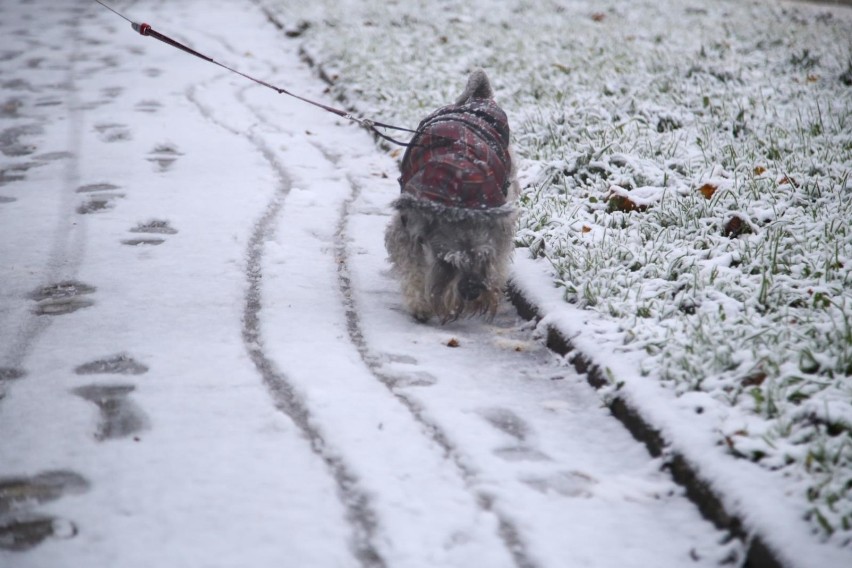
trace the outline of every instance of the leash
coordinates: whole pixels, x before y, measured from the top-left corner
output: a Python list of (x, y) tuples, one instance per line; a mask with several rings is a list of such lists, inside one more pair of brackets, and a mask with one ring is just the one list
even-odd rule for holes
[(394, 139), (377, 129), (381, 128), (402, 131), (417, 134), (416, 130), (405, 128), (371, 120), (366, 118), (354, 116), (350, 113), (309, 99), (251, 76), (217, 61), (159, 32), (146, 23), (138, 23), (134, 22), (110, 6), (99, 0), (94, 1), (131, 24), (132, 29), (143, 36), (151, 37), (171, 46), (229, 71), (275, 91), (279, 94), (284, 94), (334, 114), (344, 119), (352, 121), (369, 130), (381, 138), (398, 145), (407, 147), (411, 144)]

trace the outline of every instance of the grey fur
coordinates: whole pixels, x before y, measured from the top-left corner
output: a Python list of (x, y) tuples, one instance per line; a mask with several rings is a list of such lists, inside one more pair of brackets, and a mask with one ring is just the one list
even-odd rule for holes
[[(394, 272), (401, 281), (403, 295), (409, 310), (417, 320), (424, 322), (435, 316), (443, 323), (467, 316), (484, 315), (493, 317), (502, 298), (512, 252), (517, 217), (514, 202), (518, 194), (518, 186), (513, 164), (507, 205), (489, 209), (476, 209), (446, 206), (404, 195), (392, 203), (396, 211), (386, 231), (385, 244)], [(461, 104), (472, 98), (491, 98), (493, 94), (485, 71), (476, 70), (470, 76), (466, 88), (455, 104)]]

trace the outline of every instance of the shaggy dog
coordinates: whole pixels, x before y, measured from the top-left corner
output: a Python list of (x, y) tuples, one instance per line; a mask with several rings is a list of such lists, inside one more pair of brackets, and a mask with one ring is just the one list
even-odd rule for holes
[(501, 300), (513, 247), (516, 217), (514, 203), (518, 190), (509, 144), (510, 134), (506, 115), (494, 101), (492, 88), (484, 71), (476, 70), (470, 75), (466, 88), (454, 104), (439, 108), (421, 122), (403, 157), (400, 176), (401, 196), (392, 204), (396, 211), (386, 231), (385, 243), (395, 274), (400, 278), (406, 304), (414, 317), (423, 323), (434, 316), (443, 323), (465, 316), (484, 314), (493, 317)]

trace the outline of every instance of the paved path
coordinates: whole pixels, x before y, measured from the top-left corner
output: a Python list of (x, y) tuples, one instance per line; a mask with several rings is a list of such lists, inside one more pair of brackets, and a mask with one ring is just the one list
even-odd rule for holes
[[(466, 321), (444, 327), (416, 324), (404, 311), (384, 258), (382, 233), (396, 189), (394, 161), (378, 153), (366, 133), (329, 115), (130, 32), (128, 25), (93, 2), (8, 1), (0, 5), (0, 422), (0, 567), (95, 566), (527, 567), (598, 566), (717, 566), (732, 551), (631, 437), (604, 411), (584, 380), (542, 348), (533, 331), (506, 305), (494, 322)], [(149, 2), (130, 3), (128, 13), (222, 61), (311, 97), (323, 98), (323, 86), (297, 57), (297, 43), (286, 39), (251, 2)]]

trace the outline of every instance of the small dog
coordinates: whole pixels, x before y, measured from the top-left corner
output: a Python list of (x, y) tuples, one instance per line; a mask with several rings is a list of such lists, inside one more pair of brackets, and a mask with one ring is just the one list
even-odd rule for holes
[(418, 321), (425, 322), (435, 315), (443, 324), (465, 316), (486, 314), (493, 318), (502, 297), (513, 247), (516, 219), (514, 201), (519, 192), (509, 141), (510, 134), (506, 115), (494, 101), (492, 88), (484, 70), (476, 70), (469, 77), (466, 88), (454, 104), (439, 108), (421, 122), (403, 157), (400, 176), (401, 196), (392, 204), (396, 211), (386, 231), (385, 242), (394, 273), (400, 277), (404, 296), (409, 309)]

